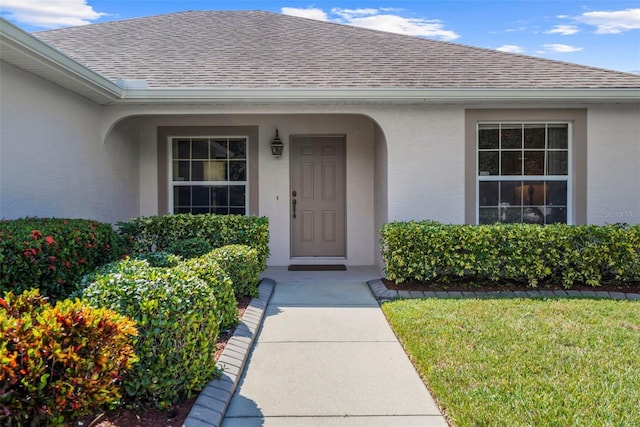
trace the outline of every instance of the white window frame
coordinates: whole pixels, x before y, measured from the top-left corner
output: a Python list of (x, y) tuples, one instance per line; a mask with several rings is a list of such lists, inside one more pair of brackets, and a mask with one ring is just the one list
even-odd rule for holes
[[(249, 153), (250, 147), (250, 141), (248, 135), (169, 135), (167, 138), (167, 160), (168, 200), (168, 212), (174, 215), (174, 188), (177, 186), (219, 186), (244, 185), (245, 189), (245, 216), (249, 215), (250, 209), (249, 203), (250, 199), (249, 177), (250, 173), (250, 157)], [(217, 139), (221, 140), (244, 139), (246, 144), (246, 181), (173, 181), (173, 141), (177, 139), (206, 139), (213, 140)]]
[[(562, 181), (567, 183), (567, 199), (566, 206), (567, 224), (573, 224), (573, 211), (574, 207), (573, 192), (573, 123), (569, 121), (539, 120), (520, 121), (506, 120), (484, 120), (476, 122), (475, 131), (475, 188), (476, 194), (475, 201), (475, 223), (480, 225), (480, 182), (484, 182), (491, 181), (495, 182), (520, 180), (525, 181)], [(567, 168), (567, 175), (495, 175), (481, 176), (479, 173), (479, 155), (481, 151), (479, 147), (479, 127), (486, 124), (507, 125), (522, 125), (523, 127), (534, 124), (538, 125), (543, 124), (546, 126), (553, 125), (567, 125), (567, 159), (568, 163)], [(545, 139), (545, 156), (550, 151), (547, 145), (549, 140)], [(501, 172), (501, 157), (503, 156), (498, 155), (499, 163), (498, 167)], [(500, 147), (497, 152), (500, 153), (504, 150)], [(516, 151), (508, 149), (504, 151)]]

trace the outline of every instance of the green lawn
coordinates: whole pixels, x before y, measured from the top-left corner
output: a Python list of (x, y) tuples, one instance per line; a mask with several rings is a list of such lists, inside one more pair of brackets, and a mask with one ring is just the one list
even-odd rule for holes
[(382, 307), (392, 327), (443, 410), (455, 426), (640, 426), (640, 301), (573, 299), (544, 300), (540, 299), (428, 299), (424, 300), (402, 300), (386, 303)]

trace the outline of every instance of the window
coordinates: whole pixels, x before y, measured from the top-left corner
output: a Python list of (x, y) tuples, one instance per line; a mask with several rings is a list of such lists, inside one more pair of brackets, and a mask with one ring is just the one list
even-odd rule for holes
[(246, 214), (248, 210), (247, 151), (248, 142), (246, 137), (172, 137), (170, 145), (171, 176), (170, 181), (170, 205), (174, 213), (187, 213), (200, 214), (204, 213), (225, 214)]
[(477, 223), (488, 224), (497, 222), (510, 223), (535, 223), (539, 224), (568, 223), (569, 177), (571, 128), (568, 123), (481, 123), (477, 124)]

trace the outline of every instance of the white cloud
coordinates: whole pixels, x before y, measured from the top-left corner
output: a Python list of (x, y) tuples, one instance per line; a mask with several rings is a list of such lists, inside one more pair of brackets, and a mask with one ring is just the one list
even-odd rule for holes
[(524, 51), (525, 50), (521, 47), (516, 45), (504, 45), (497, 48), (495, 49), (502, 52), (513, 53), (523, 53)]
[(321, 9), (311, 7), (305, 8), (281, 7), (281, 14), (287, 15), (306, 18), (324, 21), (328, 21), (329, 19), (327, 14)]
[(13, 19), (21, 24), (30, 25), (43, 28), (55, 28), (69, 26), (76, 26), (89, 24), (107, 14), (97, 12), (83, 0), (2, 0), (2, 14), (6, 13)]
[(576, 18), (580, 22), (597, 27), (596, 34), (617, 34), (629, 30), (640, 29), (640, 8), (615, 11), (597, 11), (584, 13)]
[(333, 8), (330, 14), (335, 18), (330, 18), (328, 14), (321, 9), (315, 8), (302, 9), (285, 7), (281, 9), (283, 14), (339, 23), (371, 29), (415, 36), (434, 38), (449, 41), (459, 38), (458, 34), (453, 31), (444, 29), (444, 25), (438, 20), (432, 20), (421, 18), (407, 18), (388, 12), (400, 12), (400, 9), (383, 8), (385, 9), (365, 8), (355, 9)]
[(544, 44), (544, 47), (549, 50), (556, 53), (569, 53), (581, 51), (584, 49), (581, 47), (576, 47), (564, 44)]
[(557, 25), (552, 29), (544, 33), (548, 34), (552, 34), (571, 35), (578, 33), (580, 31), (577, 26), (571, 25)]

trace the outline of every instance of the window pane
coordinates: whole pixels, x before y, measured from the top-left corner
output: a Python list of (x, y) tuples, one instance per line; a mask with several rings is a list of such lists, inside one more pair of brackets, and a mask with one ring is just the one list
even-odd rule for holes
[(479, 182), (479, 206), (498, 206), (499, 194), (499, 187), (498, 182)]
[(528, 124), (524, 126), (524, 148), (545, 148), (545, 124)]
[(229, 192), (230, 206), (241, 207), (245, 206), (245, 186), (229, 186)]
[(218, 214), (227, 215), (229, 212), (229, 208), (227, 207), (218, 207), (214, 209), (213, 208), (213, 213)]
[(478, 145), (480, 149), (499, 149), (499, 125), (495, 124), (478, 124)]
[(545, 151), (525, 151), (524, 156), (524, 175), (544, 175), (544, 155)]
[(208, 181), (227, 181), (227, 175), (226, 171), (227, 167), (227, 161), (210, 161), (208, 167), (209, 165)]
[(522, 153), (518, 151), (502, 151), (501, 154), (501, 175), (522, 175)]
[(238, 159), (246, 159), (246, 139), (241, 139), (237, 140), (229, 140), (229, 158)]
[(513, 149), (522, 148), (522, 125), (503, 125), (501, 132), (501, 148), (506, 149)]
[(491, 224), (499, 222), (499, 212), (498, 208), (480, 208), (479, 213), (479, 224)]
[(543, 212), (543, 207), (525, 207), (523, 210), (522, 222), (532, 224), (541, 224), (541, 225), (545, 223), (545, 218)]
[(188, 161), (179, 161), (178, 164), (178, 175), (176, 178), (174, 175), (174, 180), (179, 181), (189, 181), (190, 179), (190, 162)]
[(478, 173), (480, 176), (497, 175), (499, 174), (499, 155), (497, 151), (480, 151), (479, 154), (479, 171)]
[(206, 207), (210, 206), (210, 200), (209, 198), (210, 194), (209, 187), (203, 186), (192, 186), (192, 205), (197, 206), (206, 206)]
[(185, 186), (175, 186), (174, 189), (174, 205), (179, 206), (187, 206), (191, 205), (191, 187)]
[(244, 208), (230, 208), (229, 210), (229, 214), (238, 215), (245, 215), (246, 213), (246, 209)]
[(547, 208), (548, 213), (546, 217), (546, 223), (549, 224), (560, 223), (567, 224), (567, 209), (564, 207), (553, 207), (551, 208)]
[(548, 127), (548, 148), (553, 149), (568, 149), (568, 124), (550, 124)]
[(219, 140), (217, 141), (212, 141), (210, 148), (211, 148), (210, 157), (212, 159), (225, 159), (228, 157), (227, 148), (227, 144), (226, 140)]
[(514, 208), (511, 207), (507, 208), (500, 208), (500, 222), (505, 223), (518, 223), (522, 222), (522, 213), (520, 207)]
[(556, 205), (567, 206), (567, 181), (549, 181), (548, 184), (549, 189), (548, 192), (548, 198), (547, 205)]
[(212, 186), (211, 189), (211, 196), (212, 206), (225, 206), (225, 207), (229, 205), (228, 190), (228, 186)]
[(210, 213), (210, 208), (208, 207), (192, 207), (191, 209), (191, 213), (194, 214), (206, 214)]
[(521, 185), (516, 186), (516, 192), (518, 196), (522, 195), (522, 201), (523, 205), (543, 205), (546, 203), (548, 188), (545, 188), (545, 183), (541, 181), (526, 181)]
[(246, 181), (246, 165), (245, 161), (229, 161), (229, 181)]
[[(190, 140), (177, 140), (174, 145), (174, 158), (181, 159), (190, 159), (191, 155), (190, 148)], [(176, 148), (177, 145), (177, 150)]]
[(547, 175), (568, 175), (568, 151), (548, 151), (548, 168)]
[(202, 161), (193, 161), (192, 163), (191, 180), (194, 181), (203, 181), (204, 179), (204, 169), (205, 163)]
[(500, 206), (520, 206), (522, 203), (521, 192), (515, 189), (521, 185), (521, 181), (501, 181), (500, 184)]
[(208, 151), (209, 145), (208, 140), (204, 139), (194, 139), (192, 142), (192, 159), (208, 159), (209, 155)]

